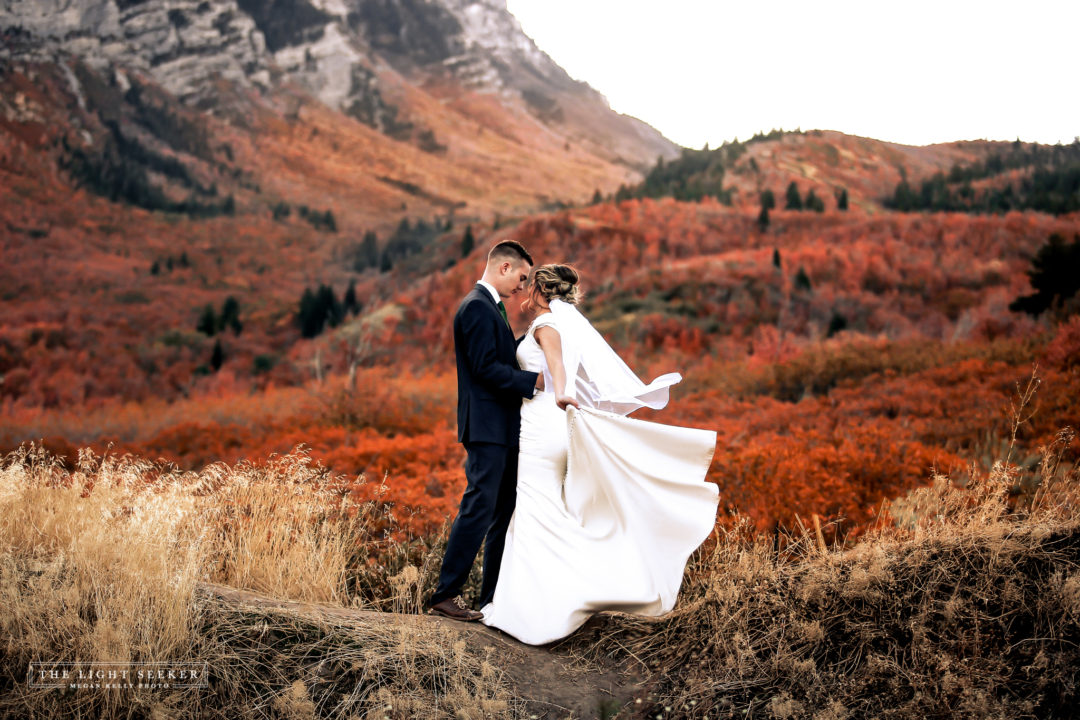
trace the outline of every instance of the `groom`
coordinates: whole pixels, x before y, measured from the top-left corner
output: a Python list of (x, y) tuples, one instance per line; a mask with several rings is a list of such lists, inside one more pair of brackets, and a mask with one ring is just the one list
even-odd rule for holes
[(479, 549), (484, 544), (483, 579), (479, 603), (481, 608), (492, 600), (499, 572), (507, 529), (515, 506), (521, 401), (543, 386), (542, 374), (520, 370), (516, 361), (516, 344), (502, 301), (523, 290), (534, 260), (520, 243), (504, 240), (490, 250), (483, 277), (459, 305), (453, 323), (458, 385), (458, 440), (465, 445), (467, 456), (465, 467), (467, 486), (448, 540), (437, 589), (429, 601), (431, 613), (466, 621), (480, 620), (484, 615), (468, 608), (460, 595)]

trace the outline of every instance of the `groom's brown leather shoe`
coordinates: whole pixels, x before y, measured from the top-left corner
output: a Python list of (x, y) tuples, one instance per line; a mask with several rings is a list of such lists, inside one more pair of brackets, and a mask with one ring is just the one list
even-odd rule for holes
[(468, 622), (477, 621), (483, 618), (483, 614), (468, 608), (461, 596), (456, 597), (444, 600), (431, 606), (429, 614), (445, 616), (454, 619)]

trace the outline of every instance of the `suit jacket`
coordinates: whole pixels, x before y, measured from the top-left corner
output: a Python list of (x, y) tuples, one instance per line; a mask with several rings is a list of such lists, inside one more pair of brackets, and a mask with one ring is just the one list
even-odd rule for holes
[(532, 396), (538, 373), (520, 370), (516, 360), (516, 343), (512, 332), (500, 313), (497, 304), (486, 288), (477, 284), (459, 305), (453, 321), (458, 387), (458, 440), (463, 443), (484, 442), (515, 446), (519, 444), (520, 410), (522, 398)]

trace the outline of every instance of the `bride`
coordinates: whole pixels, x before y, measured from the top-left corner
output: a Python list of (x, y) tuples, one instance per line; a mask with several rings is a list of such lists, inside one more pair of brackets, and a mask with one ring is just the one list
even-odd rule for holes
[(703, 481), (715, 448), (715, 432), (666, 425), (624, 417), (640, 407), (662, 408), (667, 404), (669, 387), (682, 379), (678, 373), (667, 373), (645, 386), (576, 308), (580, 295), (578, 272), (566, 264), (537, 267), (525, 303), (538, 313), (516, 350), (520, 369), (544, 373), (544, 391), (522, 403), (516, 505), (508, 531), (493, 600), (481, 609), (483, 623), (499, 628), (526, 643), (537, 645), (560, 639), (575, 631), (594, 613), (606, 609), (657, 617), (673, 609), (688, 557), (712, 532), (718, 501), (717, 486)]

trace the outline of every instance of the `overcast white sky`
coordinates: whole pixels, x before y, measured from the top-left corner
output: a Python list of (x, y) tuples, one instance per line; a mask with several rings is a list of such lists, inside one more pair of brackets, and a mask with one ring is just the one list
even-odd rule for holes
[(979, 138), (1069, 143), (1080, 133), (1080, 0), (982, 0), (910, 0), (903, 2), (816, 0), (506, 0), (526, 33), (574, 78), (585, 81), (606, 96), (613, 109), (647, 121), (675, 142), (695, 148), (773, 128), (828, 129), (915, 145)]

